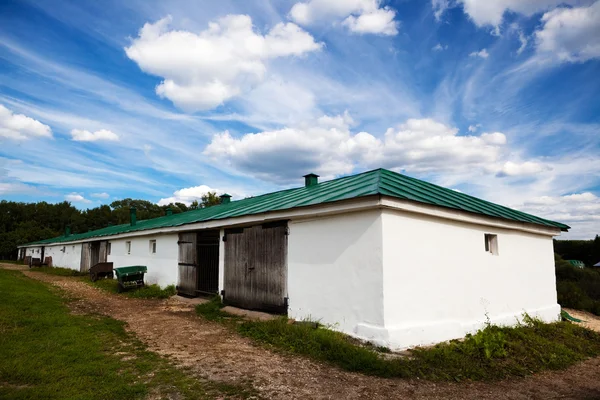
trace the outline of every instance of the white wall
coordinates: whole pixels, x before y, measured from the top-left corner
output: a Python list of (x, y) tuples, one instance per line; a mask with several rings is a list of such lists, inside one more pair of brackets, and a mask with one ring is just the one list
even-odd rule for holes
[[(380, 332), (380, 341), (397, 348), (433, 343), (459, 337), (482, 327), (487, 315), (494, 324), (514, 324), (524, 311), (548, 321), (556, 321), (560, 311), (556, 295), (552, 237), (481, 226), (389, 210), (382, 213), (383, 231), (383, 278), (385, 329)], [(493, 255), (485, 251), (484, 233), (497, 234), (499, 255)]]
[(376, 210), (302, 221), (290, 221), (289, 226), (288, 249), (288, 280), (289, 316), (298, 320), (311, 319), (326, 324), (335, 324), (334, 328), (353, 335), (366, 338), (361, 327), (365, 324), (379, 326), (383, 326), (382, 269), (382, 231), (381, 212)]
[[(67, 268), (80, 271), (81, 251), (82, 246), (80, 242), (75, 244), (58, 244), (51, 246), (45, 246), (45, 257), (50, 256), (52, 257), (53, 266), (58, 267)], [(62, 250), (64, 247), (64, 253)]]
[[(145, 279), (147, 284), (152, 284), (156, 283), (163, 287), (169, 285), (177, 285), (178, 277), (178, 234), (161, 234), (114, 240), (110, 240), (111, 246), (111, 254), (107, 256), (107, 262), (114, 262), (114, 268), (125, 266), (140, 265), (145, 265), (148, 269)], [(150, 254), (149, 240), (156, 240), (157, 248), (155, 254)], [(131, 253), (127, 255), (126, 246), (126, 241), (131, 241)]]

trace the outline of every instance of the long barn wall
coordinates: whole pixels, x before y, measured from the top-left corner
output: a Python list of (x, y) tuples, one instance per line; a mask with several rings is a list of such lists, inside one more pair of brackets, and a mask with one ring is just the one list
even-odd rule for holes
[(53, 266), (58, 267), (67, 268), (79, 271), (80, 269), (81, 251), (82, 245), (80, 242), (75, 244), (47, 246), (45, 248), (45, 257), (51, 256), (52, 260)]

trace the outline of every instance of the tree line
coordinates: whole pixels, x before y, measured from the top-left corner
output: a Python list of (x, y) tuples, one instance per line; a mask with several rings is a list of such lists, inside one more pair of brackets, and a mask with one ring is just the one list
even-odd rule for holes
[(127, 198), (122, 200), (113, 201), (110, 205), (101, 205), (97, 207), (84, 210), (79, 210), (66, 200), (56, 204), (44, 202), (29, 203), (9, 201), (4, 200), (0, 201), (0, 259), (16, 259), (18, 245), (59, 236), (63, 233), (68, 225), (73, 233), (82, 233), (112, 225), (128, 223), (130, 219), (130, 208), (135, 206), (138, 220), (150, 219), (166, 215), (168, 207), (175, 214), (219, 204), (220, 200), (216, 193), (209, 192), (198, 201), (194, 201), (190, 206), (180, 202), (173, 203), (161, 206), (145, 200)]
[(595, 239), (589, 240), (554, 240), (554, 249), (555, 253), (561, 256), (565, 260), (578, 260), (583, 262), (587, 267), (591, 267), (600, 261), (600, 236), (596, 235)]

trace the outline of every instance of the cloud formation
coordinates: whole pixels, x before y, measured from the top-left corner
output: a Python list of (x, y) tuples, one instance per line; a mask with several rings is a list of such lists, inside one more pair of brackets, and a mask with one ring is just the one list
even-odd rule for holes
[(334, 116), (324, 116), (314, 121), (278, 130), (250, 133), (237, 138), (226, 132), (215, 135), (204, 151), (205, 155), (228, 164), (238, 171), (255, 175), (261, 179), (279, 183), (288, 183), (297, 180), (299, 176), (309, 172), (315, 172), (326, 178), (351, 173), (356, 167), (373, 168), (381, 167), (399, 170), (407, 169), (414, 173), (444, 170), (448, 173), (453, 171), (484, 167), (498, 161), (503, 147), (506, 143), (505, 135), (498, 132), (482, 134), (478, 136), (460, 136), (457, 129), (431, 119), (410, 119), (394, 128), (388, 128), (382, 140), (367, 132), (351, 133), (353, 121), (348, 114)]
[(296, 3), (292, 8), (289, 14), (290, 18), (295, 22), (301, 25), (308, 26), (321, 22), (328, 22), (332, 21), (336, 23), (340, 22), (352, 32), (359, 34), (376, 34), (392, 36), (398, 34), (398, 24), (395, 20), (396, 10), (386, 6), (382, 7), (379, 0), (308, 0), (310, 1)]
[(113, 132), (109, 130), (103, 129), (93, 132), (86, 130), (73, 129), (71, 132), (72, 140), (75, 141), (118, 141), (119, 139), (118, 135)]
[(558, 8), (544, 14), (541, 19), (543, 24), (542, 28), (535, 32), (535, 40), (538, 53), (556, 58), (560, 61), (575, 62), (584, 62), (591, 59), (600, 58), (600, 0), (587, 7)]
[(281, 57), (300, 56), (321, 49), (323, 45), (316, 42), (312, 36), (294, 23), (278, 23), (264, 35), (256, 31), (249, 16), (245, 15), (229, 15), (210, 23), (208, 29), (198, 33), (170, 29), (171, 17), (164, 18), (154, 23), (146, 23), (129, 47), (125, 48), (126, 55), (138, 64), (143, 71), (164, 78), (156, 88), (156, 94), (172, 101), (177, 107), (190, 112), (212, 109), (241, 94), (262, 81), (267, 73), (267, 61)]
[(487, 59), (489, 56), (489, 52), (488, 54), (487, 49), (481, 49), (483, 50), (473, 52), (468, 55), (471, 57), (478, 57), (483, 59)]
[(188, 206), (195, 200), (200, 201), (203, 195), (205, 195), (209, 192), (217, 192), (218, 195), (222, 194), (220, 190), (204, 185), (197, 186), (185, 188), (175, 191), (171, 197), (163, 198), (160, 199), (157, 204), (161, 206), (179, 202), (187, 205)]
[(91, 203), (91, 200), (85, 198), (85, 197), (78, 193), (72, 193), (65, 195), (65, 200), (69, 202), (82, 203)]
[(0, 104), (0, 137), (16, 140), (25, 140), (38, 137), (52, 137), (52, 131), (50, 127), (34, 119), (21, 114), (14, 114), (11, 110)]
[(497, 27), (502, 23), (505, 12), (519, 13), (528, 16), (548, 10), (562, 4), (567, 4), (574, 5), (581, 2), (580, 0), (476, 0), (459, 0), (455, 1), (443, 0), (432, 0), (432, 6), (435, 16), (439, 20), (441, 16), (448, 8), (456, 6), (462, 6), (464, 11), (477, 26), (481, 26), (488, 25)]

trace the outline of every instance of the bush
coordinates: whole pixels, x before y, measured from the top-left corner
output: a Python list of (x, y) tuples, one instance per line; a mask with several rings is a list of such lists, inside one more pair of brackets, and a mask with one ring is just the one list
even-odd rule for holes
[(588, 311), (596, 315), (600, 315), (600, 271), (589, 268), (576, 268), (556, 254), (555, 256), (558, 303), (564, 307)]

